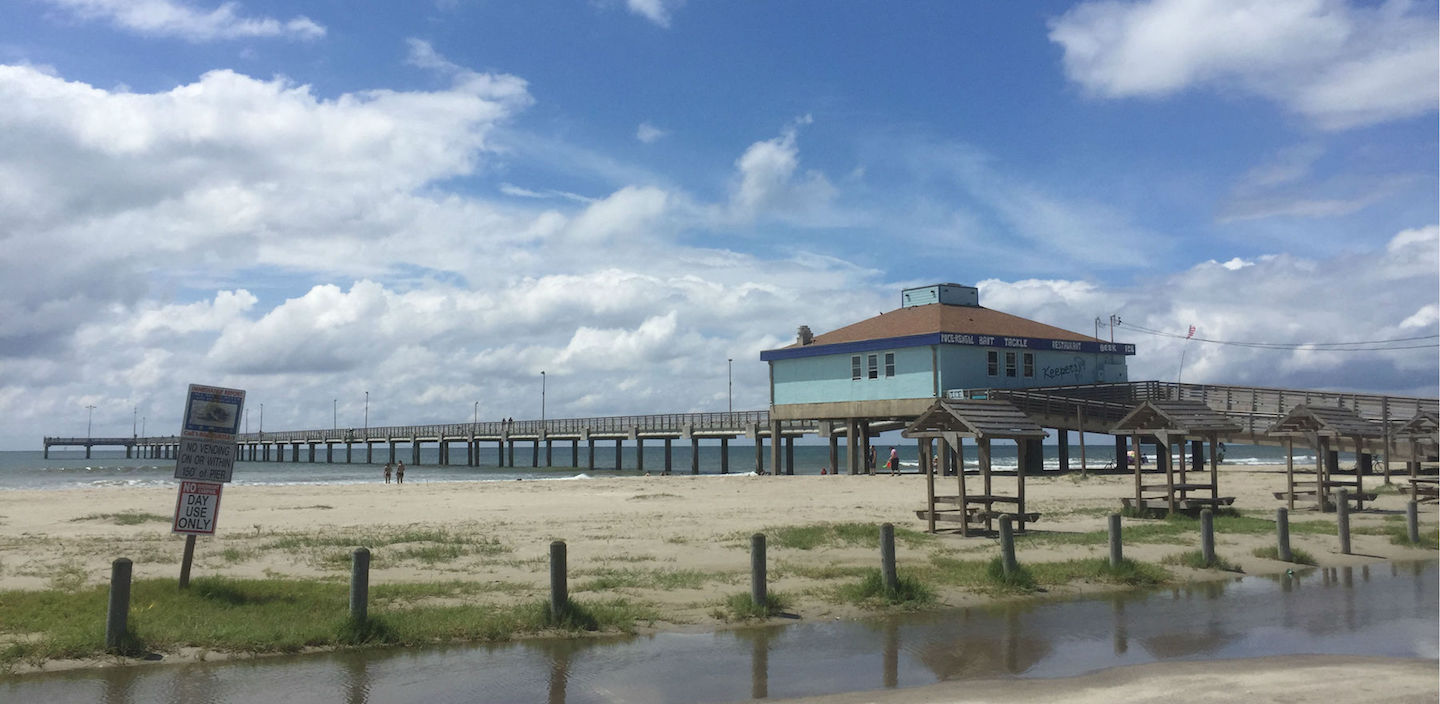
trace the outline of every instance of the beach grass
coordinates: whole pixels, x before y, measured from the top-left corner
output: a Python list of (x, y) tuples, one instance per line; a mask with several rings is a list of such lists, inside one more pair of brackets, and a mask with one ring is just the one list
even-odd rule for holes
[(1201, 550), (1193, 550), (1182, 553), (1170, 555), (1162, 559), (1162, 564), (1170, 564), (1179, 565), (1196, 569), (1212, 569), (1233, 572), (1243, 572), (1237, 565), (1219, 555), (1215, 556), (1213, 562), (1207, 564)]
[[(349, 620), (347, 584), (317, 580), (245, 580), (209, 577), (194, 580), (188, 590), (178, 590), (173, 579), (140, 580), (133, 583), (128, 652), (172, 652), (184, 646), (219, 652), (254, 653), (287, 653), (313, 647), (334, 647), (363, 643), (407, 645), (456, 641), (499, 641), (555, 629), (633, 632), (637, 624), (658, 618), (652, 609), (621, 599), (577, 603), (558, 617), (550, 613), (548, 602), (536, 601), (509, 606), (475, 605), (424, 605), (425, 599), (460, 596), (470, 590), (456, 582), (377, 586), (369, 620), (362, 628)], [(72, 591), (0, 591), (0, 656), (0, 667), (58, 659), (88, 658), (103, 655), (107, 587), (98, 586)]]
[(720, 606), (710, 612), (712, 616), (726, 622), (739, 621), (762, 620), (785, 612), (790, 606), (790, 600), (786, 595), (773, 591), (767, 591), (764, 604), (756, 603), (750, 593), (737, 593), (729, 595)]
[(604, 567), (575, 570), (572, 575), (578, 578), (589, 578), (577, 582), (574, 588), (576, 592), (597, 591), (606, 591), (618, 589), (660, 589), (665, 590), (688, 589), (700, 589), (709, 581), (728, 581), (728, 576), (720, 573), (689, 569), (642, 569), (634, 568), (620, 569)]
[[(859, 523), (820, 523), (814, 524), (766, 527), (759, 532), (766, 536), (767, 546), (780, 549), (811, 550), (823, 548), (852, 547), (874, 547), (878, 549), (880, 530), (879, 524)], [(928, 545), (935, 541), (934, 536), (915, 530), (896, 527), (895, 532), (896, 539), (906, 546), (916, 548)], [(748, 546), (751, 533), (732, 535), (732, 541)]]
[(838, 599), (868, 608), (886, 607), (908, 609), (918, 609), (926, 607), (934, 603), (936, 599), (935, 592), (911, 575), (898, 575), (896, 589), (886, 589), (880, 569), (871, 569), (866, 571), (862, 579), (858, 582), (840, 586), (836, 592)]
[[(1301, 565), (1314, 565), (1318, 564), (1314, 556), (1302, 549), (1291, 547), (1291, 554), (1292, 558), (1290, 562)], [(1277, 546), (1269, 546), (1254, 549), (1251, 554), (1257, 557), (1280, 561), (1279, 551)]]
[(137, 525), (147, 523), (172, 523), (173, 517), (171, 516), (139, 511), (125, 511), (117, 513), (103, 513), (91, 514), (71, 519), (72, 522), (91, 521), (108, 521), (120, 525)]

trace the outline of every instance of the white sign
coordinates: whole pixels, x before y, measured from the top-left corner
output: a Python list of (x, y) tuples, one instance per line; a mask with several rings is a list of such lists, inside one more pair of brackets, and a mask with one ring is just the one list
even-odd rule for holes
[(182, 438), (178, 441), (174, 478), (185, 480), (196, 480), (212, 482), (230, 482), (232, 478), (236, 446), (233, 440), (221, 442), (202, 439)]
[(233, 442), (238, 432), (241, 421), (245, 394), (242, 390), (191, 384), (188, 388), (181, 437)]
[(172, 530), (173, 533), (197, 535), (214, 535), (223, 484), (211, 482), (195, 481), (181, 481)]

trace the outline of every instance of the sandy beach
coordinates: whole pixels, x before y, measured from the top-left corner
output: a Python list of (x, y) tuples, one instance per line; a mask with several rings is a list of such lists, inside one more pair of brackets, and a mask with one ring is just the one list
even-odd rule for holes
[[(572, 595), (579, 599), (617, 595), (657, 606), (661, 629), (714, 627), (714, 607), (727, 595), (748, 590), (748, 535), (823, 523), (895, 524), (900, 530), (924, 531), (914, 512), (924, 501), (923, 476), (670, 476), (493, 482), (425, 482), (425, 468), (413, 468), (406, 485), (229, 486), (224, 493), (216, 536), (198, 539), (194, 574), (255, 578), (346, 578), (350, 548), (365, 545), (374, 550), (372, 582), (473, 580), (497, 585), (476, 597), (495, 604), (543, 598), (548, 588), (547, 548), (553, 539), (567, 542)], [(115, 557), (132, 558), (136, 578), (177, 577), (184, 539), (169, 532), (177, 494), (169, 488), (85, 488), (69, 491), (0, 491), (0, 589), (33, 589), (103, 582)], [(1032, 563), (1105, 556), (1106, 545), (1076, 545), (1065, 536), (1104, 529), (1106, 516), (1131, 489), (1131, 476), (1090, 474), (1031, 478), (1026, 485), (1031, 508), (1044, 514), (1019, 549), (1019, 561)], [(790, 611), (802, 618), (845, 618), (857, 612), (826, 594), (838, 581), (853, 580), (854, 568), (878, 566), (875, 546), (840, 542), (799, 549), (771, 543), (770, 588), (790, 598)], [(1390, 491), (1355, 516), (1354, 555), (1340, 555), (1335, 535), (1295, 530), (1291, 541), (1325, 566), (1359, 565), (1384, 560), (1434, 558), (1434, 552), (1393, 544), (1388, 537), (1364, 531), (1402, 525), (1405, 496)], [(1222, 493), (1238, 496), (1234, 508), (1248, 515), (1272, 519), (1284, 478), (1282, 467), (1232, 467), (1221, 470)], [(936, 558), (987, 559), (999, 553), (994, 540), (941, 533), (932, 539), (899, 541), (900, 571)], [(1274, 545), (1274, 533), (1229, 535), (1217, 534), (1217, 553), (1249, 574), (1282, 572), (1292, 565), (1251, 555), (1254, 549)], [(1198, 533), (1165, 542), (1126, 545), (1126, 556), (1151, 563), (1198, 546)], [(987, 599), (983, 594), (941, 587), (937, 596), (943, 605), (967, 605)], [(1181, 580), (1226, 578), (1234, 574), (1169, 566)], [(1110, 587), (1072, 582), (1049, 590), (1052, 596)], [(1296, 509), (1291, 522), (1334, 521), (1334, 515)], [(1437, 513), (1431, 505), (1422, 510), (1422, 525), (1433, 528)], [(1012, 492), (1013, 478), (999, 478), (996, 491)]]

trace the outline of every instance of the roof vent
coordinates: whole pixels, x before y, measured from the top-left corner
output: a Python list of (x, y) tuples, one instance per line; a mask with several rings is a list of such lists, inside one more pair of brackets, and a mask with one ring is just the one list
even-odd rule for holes
[(808, 325), (800, 325), (797, 331), (797, 343), (802, 346), (811, 344), (813, 341), (813, 334)]

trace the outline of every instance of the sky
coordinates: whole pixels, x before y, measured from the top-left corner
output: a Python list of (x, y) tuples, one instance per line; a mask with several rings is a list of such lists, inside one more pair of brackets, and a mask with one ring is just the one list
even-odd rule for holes
[(766, 408), (769, 386), (759, 352), (791, 343), (800, 324), (821, 333), (898, 307), (901, 288), (944, 281), (979, 286), (982, 306), (1137, 345), (1130, 378), (1435, 396), (1440, 378), (1440, 171), (1439, 167), (1440, 22), (1435, 1), (1171, 0), (1061, 2), (605, 0), (376, 0), (11, 0), (0, 7), (0, 450), (39, 450), (43, 436), (176, 433), (189, 382), (246, 389), (248, 430), (279, 430), (539, 418), (549, 418)]

